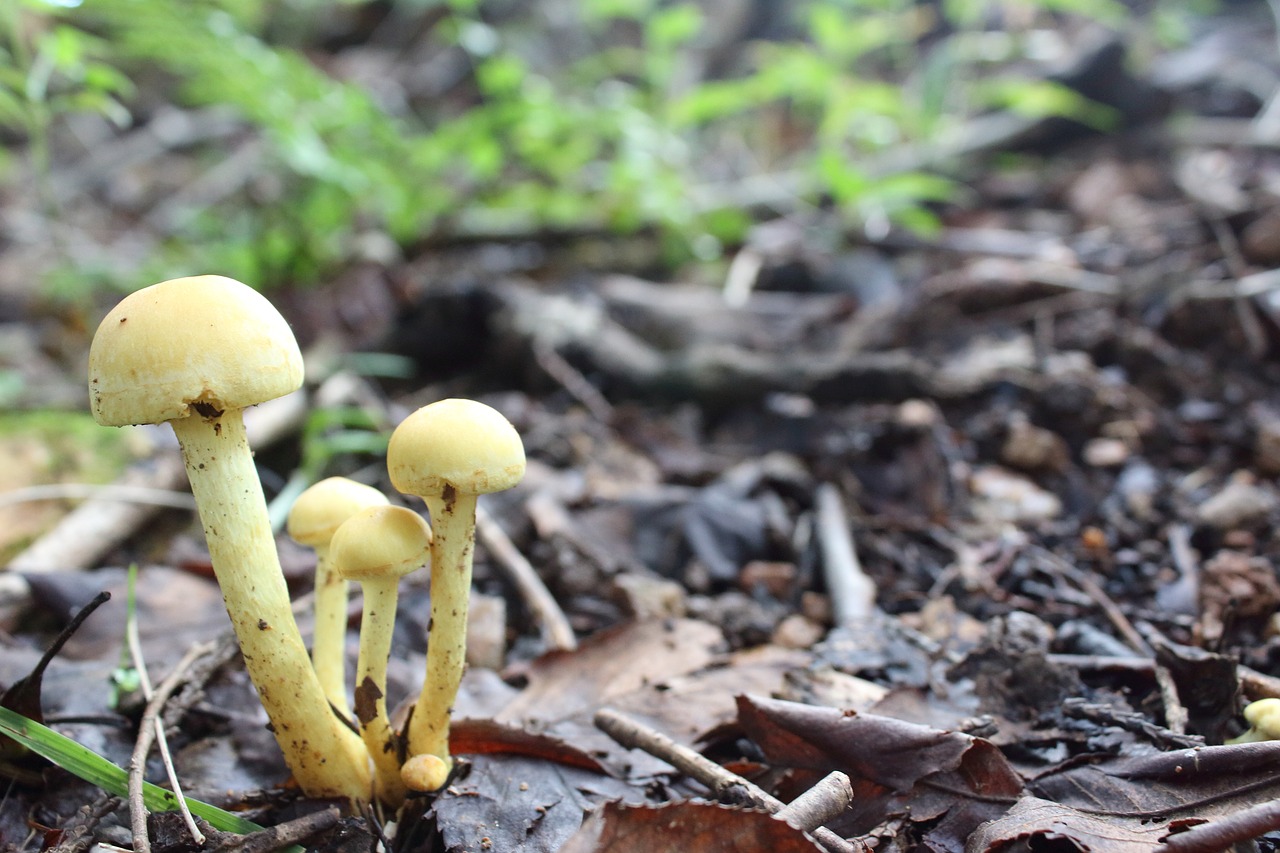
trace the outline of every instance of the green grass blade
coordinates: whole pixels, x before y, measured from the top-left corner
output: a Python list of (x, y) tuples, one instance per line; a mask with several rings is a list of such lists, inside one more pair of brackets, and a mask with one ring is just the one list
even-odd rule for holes
[[(6, 735), (74, 775), (116, 796), (128, 797), (128, 773), (96, 753), (64, 736), (9, 709), (0, 706), (0, 734)], [(260, 826), (214, 806), (188, 797), (186, 801), (191, 812), (207, 821), (211, 826), (222, 831), (246, 834), (259, 830)], [(177, 808), (177, 798), (172, 792), (150, 783), (144, 783), (144, 803), (151, 811), (171, 811)]]

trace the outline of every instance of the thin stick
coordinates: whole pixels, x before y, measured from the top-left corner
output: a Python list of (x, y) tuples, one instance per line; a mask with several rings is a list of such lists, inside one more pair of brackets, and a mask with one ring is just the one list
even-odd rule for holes
[(844, 812), (852, 802), (853, 794), (850, 778), (840, 771), (833, 771), (774, 815), (797, 827), (811, 832)]
[(149, 505), (156, 507), (195, 510), (195, 503), (190, 493), (142, 485), (116, 484), (55, 483), (21, 488), (0, 493), (0, 507), (32, 502), (56, 500), (81, 500), (92, 499)]
[(532, 566), (510, 539), (497, 521), (481, 506), (476, 507), (476, 532), (479, 539), (504, 570), (506, 576), (516, 588), (525, 604), (534, 615), (545, 643), (552, 649), (571, 651), (577, 647), (575, 634), (564, 612)]
[(337, 808), (330, 807), (292, 820), (245, 835), (232, 837), (217, 847), (214, 853), (274, 853), (292, 845), (304, 843), (312, 837), (337, 825), (342, 817)]
[(143, 799), (143, 784), (147, 757), (153, 742), (157, 743), (180, 811), (197, 846), (205, 844), (205, 837), (197, 825), (186, 804), (168, 748), (160, 713), (171, 694), (183, 683), (188, 670), (194, 662), (213, 650), (214, 644), (199, 644), (190, 648), (174, 669), (153, 693), (137, 638), (136, 621), (131, 618), (125, 628), (134, 665), (138, 672), (144, 696), (148, 699), (129, 766), (128, 791), (135, 853), (150, 853), (150, 846), (147, 825), (147, 812)]
[(611, 423), (614, 413), (613, 406), (597, 388), (571, 364), (562, 357), (551, 345), (540, 342), (534, 342), (534, 357), (540, 367), (575, 398), (586, 407), (593, 417), (603, 423)]
[(825, 483), (818, 485), (815, 497), (817, 533), (822, 550), (824, 577), (831, 600), (836, 626), (851, 627), (863, 624), (874, 612), (876, 591), (874, 583), (862, 570), (849, 529), (847, 513), (839, 493), (833, 485)]
[(1173, 835), (1165, 839), (1161, 849), (1168, 853), (1213, 853), (1229, 849), (1239, 842), (1259, 837), (1280, 828), (1280, 801), (1272, 800), (1255, 805), (1216, 821), (1198, 826), (1186, 832)]
[[(594, 715), (594, 724), (622, 746), (639, 749), (665, 761), (684, 774), (706, 785), (723, 802), (744, 801), (749, 805), (776, 815), (786, 808), (785, 804), (748, 780), (730, 771), (693, 750), (680, 744), (663, 734), (611, 709), (601, 709)], [(832, 853), (857, 853), (858, 847), (824, 827), (817, 827), (811, 830), (813, 837)]]

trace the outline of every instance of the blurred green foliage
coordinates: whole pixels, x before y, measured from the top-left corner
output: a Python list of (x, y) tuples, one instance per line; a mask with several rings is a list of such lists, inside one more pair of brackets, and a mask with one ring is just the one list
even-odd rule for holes
[[(483, 3), (478, 0), (399, 0), (378, 5), (378, 12), (417, 29), (415, 55), (451, 56), (461, 73), (431, 99), (402, 101), (335, 73), (322, 43), (335, 35), (326, 20), (358, 20), (361, 0), (11, 0), (0, 20), (0, 126), (24, 136), (36, 171), (49, 171), (52, 126), (68, 113), (91, 110), (123, 126), (162, 102), (232, 111), (264, 144), (256, 175), (241, 188), (194, 210), (126, 277), (130, 285), (186, 272), (217, 271), (263, 286), (320, 280), (361, 254), (371, 233), (404, 247), (442, 233), (525, 234), (541, 229), (655, 229), (672, 261), (717, 258), (725, 245), (741, 240), (757, 212), (739, 186), (756, 176), (778, 176), (794, 194), (792, 207), (830, 202), (851, 224), (896, 222), (920, 230), (935, 226), (932, 204), (952, 197), (957, 187), (941, 174), (877, 168), (879, 153), (947, 136), (966, 118), (993, 109), (1068, 115), (1102, 125), (1110, 116), (1070, 91), (1026, 75), (1029, 32), (991, 31), (986, 19), (996, 7), (1014, 6), (1124, 25), (1126, 12), (1116, 0), (939, 0), (800, 0), (790, 4), (789, 36), (748, 46), (746, 65), (707, 80), (690, 72), (716, 27), (697, 3), (650, 0), (584, 0), (575, 6), (575, 37), (566, 48), (538, 4)], [(197, 152), (213, 170), (227, 152), (212, 144)]]

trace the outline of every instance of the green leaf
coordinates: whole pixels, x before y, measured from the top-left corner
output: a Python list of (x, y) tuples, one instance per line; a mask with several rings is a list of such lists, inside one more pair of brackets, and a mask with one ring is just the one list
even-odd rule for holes
[[(53, 730), (6, 708), (0, 707), (0, 732), (76, 776), (116, 796), (128, 797), (128, 773), (108, 760)], [(191, 798), (184, 798), (191, 812), (207, 821), (214, 828), (224, 831), (245, 834), (261, 830), (260, 826), (214, 806)], [(151, 811), (174, 811), (178, 807), (175, 793), (150, 783), (144, 783), (144, 803)]]

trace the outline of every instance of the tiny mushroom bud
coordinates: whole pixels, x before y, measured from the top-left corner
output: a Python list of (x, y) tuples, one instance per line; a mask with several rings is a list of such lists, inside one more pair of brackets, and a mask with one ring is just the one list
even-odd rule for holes
[(430, 753), (450, 764), (449, 731), (451, 707), (457, 695), (465, 664), (466, 621), (471, 581), (477, 495), (509, 489), (520, 481), (525, 471), (525, 456), (520, 436), (506, 418), (489, 406), (466, 399), (446, 399), (423, 407), (407, 417), (391, 435), (387, 457), (390, 480), (399, 491), (422, 497), (429, 509), (434, 536), (431, 552), (431, 609), (425, 682), (409, 722), (407, 734), (410, 755)]
[(429, 556), (432, 531), (420, 515), (404, 507), (380, 506), (363, 509), (340, 526), (331, 541), (331, 558), (335, 569), (347, 580), (361, 582), (363, 589), (363, 608), (355, 701), (356, 714), (366, 747), (374, 762), (378, 795), (383, 802), (397, 808), (406, 796), (400, 773), (400, 751), (386, 712), (386, 671), (392, 640), (400, 578), (425, 564)]
[(92, 413), (100, 424), (113, 426), (168, 422), (178, 437), (212, 562), (250, 676), (257, 689), (287, 763), (304, 793), (315, 797), (345, 797), (354, 802), (367, 802), (372, 789), (368, 758), (361, 740), (331, 712), (292, 614), (261, 487), (244, 431), (242, 409), (297, 390), (304, 378), (301, 354), (286, 321), (263, 296), (239, 282), (216, 275), (165, 281), (130, 294), (105, 316), (92, 342), (89, 357), (89, 388)]
[(314, 484), (300, 494), (288, 516), (287, 531), (296, 542), (314, 550), (317, 557), (314, 590), (314, 633), (312, 645), (312, 664), (330, 704), (345, 716), (350, 717), (345, 680), (345, 642), (347, 619), (348, 582), (332, 568), (329, 552), (331, 538), (341, 524), (363, 508), (388, 505), (388, 499), (376, 489), (344, 477), (329, 477)]
[(401, 769), (402, 782), (407, 790), (418, 792), (430, 792), (437, 791), (445, 785), (449, 778), (450, 766), (438, 756), (428, 753), (423, 753), (409, 758)]
[(1250, 725), (1249, 729), (1237, 737), (1226, 741), (1230, 744), (1249, 743), (1271, 740), (1280, 740), (1280, 698), (1265, 698), (1250, 703), (1244, 708), (1243, 715)]

